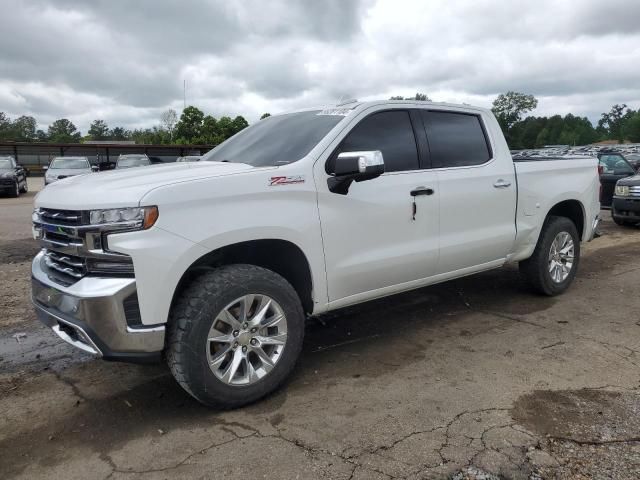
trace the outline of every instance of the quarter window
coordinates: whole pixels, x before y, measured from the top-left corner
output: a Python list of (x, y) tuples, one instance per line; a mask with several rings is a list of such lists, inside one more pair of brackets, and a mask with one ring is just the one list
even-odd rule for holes
[(389, 172), (398, 171), (415, 170), (419, 168), (417, 147), (408, 111), (394, 110), (375, 113), (362, 120), (343, 140), (327, 166), (327, 171), (331, 174), (337, 153), (345, 152), (381, 150), (385, 165), (385, 171)]
[(448, 112), (422, 111), (423, 121), (427, 131), (432, 168), (439, 168), (478, 165), (485, 163), (492, 157), (480, 119), (477, 115)]

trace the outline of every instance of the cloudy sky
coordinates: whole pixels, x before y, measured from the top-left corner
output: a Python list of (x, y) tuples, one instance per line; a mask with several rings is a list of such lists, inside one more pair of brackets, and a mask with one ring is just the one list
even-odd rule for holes
[(13, 117), (24, 114), (35, 116), (41, 129), (60, 116), (71, 119), (85, 134), (91, 120), (102, 117), (110, 126), (149, 127), (158, 124), (160, 112), (171, 107), (180, 113), (183, 103), (183, 80), (187, 85), (187, 102), (215, 116), (243, 114), (251, 123), (266, 111), (273, 113), (335, 102), (342, 97), (371, 99), (424, 92), (437, 101), (464, 102), (488, 107), (498, 93), (511, 90), (534, 94), (541, 101), (535, 114), (574, 113), (596, 119), (616, 102), (640, 109), (640, 0), (360, 0), (241, 0), (135, 0), (0, 0), (0, 109)]

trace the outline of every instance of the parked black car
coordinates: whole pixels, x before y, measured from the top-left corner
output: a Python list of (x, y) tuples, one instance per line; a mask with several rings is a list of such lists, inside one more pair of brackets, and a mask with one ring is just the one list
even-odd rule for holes
[(25, 170), (22, 166), (17, 164), (14, 158), (9, 156), (2, 156), (0, 159), (0, 193), (9, 194), (10, 196), (17, 197), (22, 193), (26, 193), (28, 191), (27, 180), (27, 175)]
[(620, 180), (627, 177), (633, 176), (636, 172), (634, 168), (630, 165), (622, 154), (614, 152), (602, 152), (598, 154), (600, 179), (601, 184), (600, 199), (601, 208), (610, 208), (612, 204), (612, 200), (616, 184)]
[(615, 188), (612, 205), (612, 217), (615, 223), (619, 225), (628, 226), (635, 225), (640, 223), (640, 174), (619, 180)]

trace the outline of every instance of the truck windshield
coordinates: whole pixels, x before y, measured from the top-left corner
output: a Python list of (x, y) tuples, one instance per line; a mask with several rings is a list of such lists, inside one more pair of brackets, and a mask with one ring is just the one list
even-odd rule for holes
[(83, 169), (90, 168), (89, 163), (87, 159), (82, 157), (68, 157), (64, 158), (57, 158), (53, 160), (50, 166), (51, 169)]
[(338, 115), (324, 114), (318, 110), (293, 113), (267, 117), (240, 132), (212, 150), (201, 159), (205, 161), (219, 161), (248, 164), (257, 167), (282, 165), (295, 162), (306, 156), (317, 143), (335, 126), (345, 117)]

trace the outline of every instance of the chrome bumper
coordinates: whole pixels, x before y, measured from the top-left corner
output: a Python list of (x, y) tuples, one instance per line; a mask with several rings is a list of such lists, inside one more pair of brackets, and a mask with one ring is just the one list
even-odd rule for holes
[(68, 287), (56, 283), (49, 278), (44, 260), (44, 255), (41, 251), (34, 259), (32, 265), (32, 298), (39, 320), (51, 328), (61, 339), (86, 352), (112, 360), (139, 362), (157, 361), (164, 346), (165, 326), (128, 326), (123, 301), (136, 292), (135, 279), (127, 278), (85, 277)]

